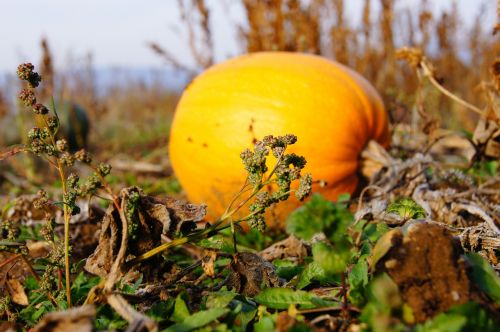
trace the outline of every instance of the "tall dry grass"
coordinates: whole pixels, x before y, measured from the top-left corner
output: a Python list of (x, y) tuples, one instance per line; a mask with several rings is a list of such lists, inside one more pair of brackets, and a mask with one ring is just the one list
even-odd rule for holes
[[(37, 93), (38, 99), (49, 106), (54, 98), (60, 116), (65, 118), (63, 103), (76, 103), (86, 111), (91, 123), (89, 148), (95, 153), (102, 153), (110, 155), (119, 151), (132, 155), (144, 155), (144, 146), (156, 145), (165, 149), (169, 128), (170, 119), (175, 108), (179, 93), (164, 84), (165, 80), (146, 84), (137, 78), (127, 77), (125, 72), (117, 71), (116, 79), (103, 89), (99, 89), (96, 70), (91, 53), (69, 59), (64, 69), (54, 67), (54, 56), (49, 40), (43, 37), (40, 42), (41, 54), (39, 61), (33, 61), (44, 79)], [(9, 81), (4, 90), (0, 85), (0, 146), (6, 146), (21, 142), (25, 134), (25, 129), (37, 124), (33, 120), (26, 112), (19, 112), (17, 104), (11, 99), (12, 93), (7, 88), (15, 89), (17, 81)]]
[[(401, 46), (419, 47), (434, 64), (439, 81), (447, 88), (462, 98), (482, 108), (486, 105), (485, 93), (481, 92), (481, 81), (491, 79), (489, 69), (500, 52), (499, 34), (492, 34), (495, 27), (482, 24), (486, 7), (478, 14), (472, 27), (461, 24), (466, 13), (459, 12), (456, 3), (448, 10), (438, 14), (431, 10), (432, 3), (428, 0), (422, 0), (413, 8), (400, 7), (401, 0), (363, 0), (362, 9), (356, 18), (346, 16), (347, 0), (240, 0), (239, 4), (243, 9), (245, 21), (234, 28), (243, 44), (242, 53), (264, 51), (288, 51), (318, 54), (334, 59), (357, 70), (375, 85), (381, 93), (395, 121), (409, 121), (409, 112), (400, 111), (414, 102), (416, 89), (420, 86), (419, 80), (408, 66), (396, 58), (396, 50)], [(214, 41), (210, 27), (211, 13), (204, 0), (178, 0), (185, 28), (188, 32), (189, 42), (194, 58), (201, 68), (205, 68), (213, 62), (214, 48), (218, 41)], [(428, 91), (425, 98), (427, 104), (446, 125), (453, 127), (460, 126), (471, 130), (476, 117), (441, 94)], [(175, 55), (153, 42), (152, 47), (170, 63), (181, 66)], [(200, 55), (200, 47), (206, 52), (205, 57)], [(379, 9), (375, 17), (375, 4)], [(358, 18), (361, 24), (354, 25)]]

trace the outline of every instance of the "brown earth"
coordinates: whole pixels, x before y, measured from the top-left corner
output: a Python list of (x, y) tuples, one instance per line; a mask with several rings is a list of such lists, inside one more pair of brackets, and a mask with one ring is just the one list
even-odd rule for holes
[(468, 302), (471, 294), (470, 283), (467, 273), (465, 260), (461, 255), (461, 250), (452, 236), (446, 229), (435, 224), (427, 223), (418, 223), (410, 226), (406, 236), (400, 236), (395, 238), (391, 249), (381, 262), (379, 266), (386, 271), (399, 287), (403, 300), (412, 308), (416, 323), (423, 322), (441, 312), (446, 311), (454, 305)]

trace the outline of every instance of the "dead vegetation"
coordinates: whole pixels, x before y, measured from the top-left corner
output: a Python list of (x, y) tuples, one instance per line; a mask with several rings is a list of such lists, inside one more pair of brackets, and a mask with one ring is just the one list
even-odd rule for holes
[[(71, 217), (71, 264), (81, 274), (71, 273), (74, 308), (66, 310), (64, 279), (63, 249), (56, 244), (64, 237), (64, 218), (56, 201), (42, 209), (34, 208), (41, 196), (23, 195), (34, 192), (41, 183), (26, 177), (21, 163), (12, 158), (24, 150), (19, 146), (1, 154), (0, 177), (2, 188), (14, 194), (3, 198), (0, 263), (1, 318), (15, 323), (1, 322), (0, 329), (34, 327), (34, 331), (58, 331), (108, 329), (139, 331), (213, 329), (255, 330), (288, 329), (353, 331), (367, 329), (385, 331), (413, 328), (422, 331), (453, 323), (460, 326), (456, 330), (478, 329), (494, 331), (499, 323), (500, 179), (498, 175), (499, 143), (499, 61), (493, 61), (499, 48), (492, 37), (484, 33), (479, 16), (469, 32), (458, 31), (459, 14), (456, 8), (436, 18), (429, 10), (429, 1), (422, 1), (417, 10), (396, 12), (395, 0), (380, 0), (381, 14), (373, 22), (371, 0), (365, 0), (361, 26), (355, 28), (345, 14), (345, 1), (243, 1), (247, 25), (239, 27), (247, 52), (285, 50), (326, 55), (356, 68), (382, 90), (394, 119), (392, 147), (387, 151), (372, 143), (365, 151), (363, 173), (368, 178), (357, 196), (335, 204), (319, 200), (311, 202), (314, 213), (288, 222), (308, 226), (324, 210), (334, 217), (337, 230), (326, 227), (306, 238), (307, 228), (288, 229), (289, 236), (252, 232), (245, 235), (215, 232), (204, 222), (205, 208), (164, 195), (170, 190), (147, 185), (149, 191), (161, 193), (153, 196), (138, 187), (148, 181), (160, 182), (169, 168), (163, 155), (165, 139), (141, 141), (136, 153), (141, 157), (142, 147), (159, 151), (138, 162), (114, 158), (118, 176), (92, 199), (76, 202), (82, 213)], [(90, 64), (87, 73), (71, 88), (84, 93), (75, 96), (90, 109), (91, 118), (100, 121), (94, 141), (107, 135), (107, 124), (121, 117), (117, 136), (144, 116), (151, 123), (166, 116), (157, 109), (165, 104), (174, 105), (175, 96), (164, 97), (163, 90), (133, 85), (112, 92), (105, 101), (95, 94)], [(210, 9), (203, 0), (178, 2), (189, 33), (188, 42), (199, 65), (205, 68), (214, 62)], [(47, 42), (44, 42), (43, 73), (49, 79), (41, 95), (46, 97), (58, 91)], [(124, 142), (94, 144), (99, 156), (114, 156)], [(440, 127), (450, 118), (471, 131), (466, 135)], [(168, 61), (182, 68), (174, 56), (157, 45), (153, 47)], [(47, 175), (49, 197), (59, 196), (60, 188)], [(334, 256), (321, 245), (326, 244), (341, 253), (352, 253), (344, 266), (342, 255)], [(464, 46), (472, 50), (470, 60), (465, 62), (458, 54)], [(435, 39), (439, 49), (432, 57), (425, 56)], [(94, 203), (100, 196), (105, 199), (106, 210)], [(400, 44), (416, 47), (398, 50)], [(124, 107), (138, 112), (123, 112)], [(468, 39), (459, 41), (459, 33)]]

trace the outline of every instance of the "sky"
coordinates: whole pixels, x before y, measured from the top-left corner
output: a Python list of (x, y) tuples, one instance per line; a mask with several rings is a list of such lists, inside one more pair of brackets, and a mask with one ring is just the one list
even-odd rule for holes
[[(40, 38), (46, 36), (54, 55), (57, 68), (64, 68), (91, 53), (95, 67), (164, 67), (163, 61), (146, 46), (147, 42), (153, 41), (163, 46), (188, 65), (192, 63), (176, 0), (0, 0), (0, 72), (13, 71), (19, 63), (27, 61), (37, 63), (40, 58)], [(213, 28), (216, 51), (216, 59), (220, 60), (239, 53), (235, 25), (243, 21), (243, 13), (236, 0), (206, 0), (213, 14)], [(496, 0), (457, 0), (464, 24), (471, 24), (482, 3), (488, 7), (489, 14), (484, 21), (485, 29), (491, 29), (495, 20)], [(347, 0), (347, 18), (359, 17), (360, 0)], [(454, 0), (430, 0), (436, 11), (449, 7)], [(398, 6), (413, 6), (419, 0), (397, 0)]]

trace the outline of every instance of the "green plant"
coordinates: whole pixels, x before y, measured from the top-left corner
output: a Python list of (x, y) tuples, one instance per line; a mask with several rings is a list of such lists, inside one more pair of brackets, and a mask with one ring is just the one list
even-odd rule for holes
[[(18, 98), (27, 109), (31, 110), (38, 125), (29, 130), (27, 137), (27, 144), (21, 147), (16, 147), (1, 155), (0, 160), (20, 152), (31, 152), (44, 160), (57, 171), (61, 185), (61, 197), (55, 200), (49, 197), (43, 189), (38, 191), (38, 197), (33, 203), (35, 208), (45, 211), (46, 221), (42, 234), (52, 246), (50, 261), (43, 278), (42, 288), (47, 290), (50, 294), (51, 284), (51, 278), (60, 266), (64, 266), (64, 271), (66, 295), (66, 300), (68, 307), (72, 307), (71, 292), (71, 281), (70, 262), (71, 248), (69, 231), (72, 216), (80, 213), (80, 209), (76, 203), (77, 198), (95, 195), (98, 189), (105, 188), (112, 194), (105, 181), (104, 177), (110, 173), (111, 167), (107, 164), (101, 163), (96, 166), (92, 165), (92, 158), (86, 150), (80, 150), (73, 154), (68, 151), (68, 144), (66, 140), (57, 136), (60, 126), (60, 120), (53, 102), (51, 109), (41, 103), (37, 102), (36, 90), (42, 79), (40, 75), (34, 71), (34, 66), (30, 63), (20, 64), (17, 70), (17, 75), (25, 84), (25, 88), (20, 91)], [(54, 239), (53, 226), (53, 219), (50, 208), (52, 206), (58, 207), (63, 211), (64, 225), (64, 235), (62, 244)], [(81, 182), (79, 176), (71, 171), (72, 167), (76, 161), (89, 165), (94, 171), (86, 180)]]
[[(265, 230), (265, 211), (273, 205), (288, 199), (291, 193), (294, 193), (297, 199), (302, 200), (311, 193), (312, 179), (310, 174), (300, 174), (306, 163), (305, 158), (292, 153), (286, 154), (287, 147), (296, 143), (297, 137), (290, 134), (284, 136), (267, 136), (261, 141), (256, 141), (253, 152), (247, 149), (240, 154), (241, 158), (247, 173), (247, 177), (242, 187), (231, 201), (222, 215), (207, 228), (173, 240), (149, 251), (133, 259), (129, 264), (134, 264), (152, 257), (175, 246), (187, 243), (195, 243), (201, 240), (212, 237), (230, 227), (233, 240), (233, 246), (235, 253), (237, 249), (236, 226), (247, 221), (251, 227), (261, 231)], [(232, 219), (236, 214), (250, 202), (249, 213), (240, 218)], [(276, 159), (274, 166), (269, 169), (267, 165), (267, 158), (270, 151)], [(296, 190), (290, 189), (295, 181), (299, 182)]]

